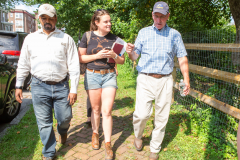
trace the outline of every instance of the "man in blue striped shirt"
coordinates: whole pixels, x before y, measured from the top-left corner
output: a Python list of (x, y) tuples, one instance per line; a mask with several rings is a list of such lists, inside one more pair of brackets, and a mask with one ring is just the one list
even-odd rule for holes
[(139, 32), (136, 40), (135, 45), (128, 43), (126, 50), (131, 60), (135, 61), (141, 53), (137, 68), (139, 74), (137, 78), (136, 101), (135, 110), (133, 116), (134, 133), (135, 133), (134, 145), (139, 152), (142, 148), (142, 136), (147, 120), (151, 116), (153, 108), (152, 105), (152, 101), (155, 100), (155, 120), (154, 118), (155, 127), (152, 133), (152, 138), (150, 144), (150, 149), (151, 153), (149, 159), (154, 160), (158, 159), (162, 141), (164, 137), (166, 125), (168, 121), (172, 97), (173, 82), (172, 73), (174, 65), (174, 57), (177, 56), (182, 74), (183, 74), (185, 86), (184, 93), (186, 96), (190, 91), (189, 75), (187, 53), (180, 33), (176, 30), (169, 27), (166, 23), (170, 16), (168, 4), (164, 2), (156, 2), (153, 8), (152, 16), (154, 23), (153, 25), (142, 29)]

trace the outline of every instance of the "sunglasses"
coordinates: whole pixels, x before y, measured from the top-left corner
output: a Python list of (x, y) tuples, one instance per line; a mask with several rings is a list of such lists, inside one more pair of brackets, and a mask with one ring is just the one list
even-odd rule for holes
[(103, 9), (98, 9), (95, 11), (106, 11)]

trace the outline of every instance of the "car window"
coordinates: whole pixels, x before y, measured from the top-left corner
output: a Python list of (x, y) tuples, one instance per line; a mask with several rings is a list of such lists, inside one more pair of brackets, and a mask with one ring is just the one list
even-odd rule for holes
[(18, 37), (18, 35), (0, 35), (0, 52), (1, 54), (3, 50), (19, 50)]
[(27, 35), (27, 33), (21, 34), (23, 33), (19, 34), (19, 42), (20, 50), (21, 50), (24, 40)]

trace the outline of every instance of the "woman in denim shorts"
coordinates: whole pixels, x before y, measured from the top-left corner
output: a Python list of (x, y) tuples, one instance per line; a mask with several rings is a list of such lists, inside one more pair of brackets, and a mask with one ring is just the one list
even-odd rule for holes
[[(104, 134), (105, 140), (105, 159), (113, 159), (113, 154), (111, 146), (112, 123), (112, 118), (111, 114), (114, 101), (116, 93), (117, 87), (116, 73), (114, 68), (116, 63), (119, 64), (124, 64), (125, 59), (124, 56), (118, 56), (111, 48), (113, 44), (116, 40), (117, 36), (111, 33), (111, 19), (108, 11), (97, 9), (92, 17), (90, 27), (90, 32), (86, 32), (83, 36), (79, 45), (79, 58), (81, 63), (87, 63), (87, 67), (85, 75), (84, 85), (89, 97), (92, 108), (91, 120), (93, 133), (92, 136), (92, 148), (95, 150), (99, 149), (99, 134), (100, 114), (102, 111), (103, 127)], [(110, 57), (114, 59), (115, 63), (109, 63), (107, 62)]]

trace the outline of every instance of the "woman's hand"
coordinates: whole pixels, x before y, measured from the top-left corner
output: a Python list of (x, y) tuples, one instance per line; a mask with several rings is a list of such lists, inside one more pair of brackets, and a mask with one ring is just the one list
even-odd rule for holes
[(97, 54), (101, 54), (101, 58), (115, 58), (117, 54), (111, 49), (111, 50), (104, 48), (104, 49), (98, 52)]
[(105, 49), (100, 50), (96, 55), (96, 59), (99, 59), (108, 58), (109, 54), (108, 55), (109, 50), (104, 48)]
[(108, 55), (109, 57), (107, 58), (115, 58), (117, 54), (111, 49), (110, 51), (109, 49)]

